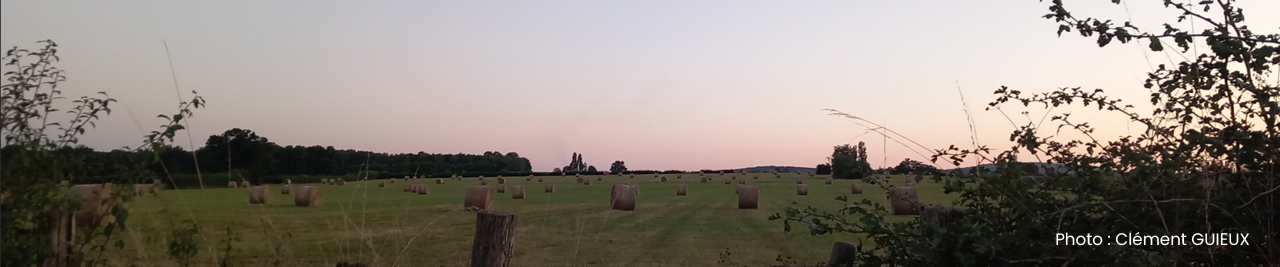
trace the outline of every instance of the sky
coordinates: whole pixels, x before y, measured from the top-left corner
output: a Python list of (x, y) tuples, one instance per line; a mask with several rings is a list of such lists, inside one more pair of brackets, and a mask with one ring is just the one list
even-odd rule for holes
[[(835, 109), (877, 122), (929, 148), (973, 147), (964, 104), (969, 106), (978, 144), (1005, 149), (1016, 124), (1039, 123), (1044, 115), (1071, 112), (1073, 118), (1090, 121), (1104, 140), (1144, 130), (1115, 114), (1072, 108), (1045, 109), (1008, 106), (999, 111), (985, 109), (1000, 85), (1027, 92), (1046, 92), (1062, 87), (1101, 88), (1147, 114), (1151, 108), (1142, 81), (1155, 65), (1176, 62), (1183, 56), (1173, 51), (1149, 52), (1144, 42), (1098, 48), (1094, 39), (1068, 33), (1059, 38), (1055, 22), (1041, 18), (1050, 3), (1037, 1), (229, 1), (196, 2), (178, 1), (81, 2), (0, 0), (0, 47), (37, 48), (37, 40), (54, 39), (68, 80), (58, 85), (69, 98), (105, 91), (119, 104), (80, 140), (98, 151), (142, 145), (143, 136), (165, 122), (155, 115), (171, 113), (196, 90), (208, 103), (196, 113), (176, 142), (188, 148), (202, 146), (207, 137), (232, 128), (249, 129), (280, 145), (315, 145), (393, 153), (452, 153), (515, 152), (530, 159), (536, 172), (568, 165), (572, 152), (582, 153), (586, 162), (601, 169), (620, 159), (631, 169), (723, 169), (765, 165), (812, 166), (826, 162), (834, 145), (867, 142), (871, 166), (895, 165), (905, 157), (927, 162), (928, 158), (823, 109)], [(1153, 0), (1113, 5), (1106, 1), (1067, 1), (1077, 16), (1104, 17), (1154, 30), (1177, 16)], [(1280, 1), (1243, 1), (1247, 22), (1256, 33), (1280, 32)]]

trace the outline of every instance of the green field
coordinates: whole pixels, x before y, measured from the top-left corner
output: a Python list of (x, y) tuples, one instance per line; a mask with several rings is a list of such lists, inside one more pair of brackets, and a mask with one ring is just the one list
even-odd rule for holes
[[(697, 174), (685, 174), (683, 178), (661, 182), (651, 176), (604, 176), (603, 181), (585, 185), (574, 183), (575, 177), (543, 177), (546, 182), (525, 181), (524, 177), (507, 178), (508, 194), (494, 194), (495, 209), (519, 214), (513, 266), (764, 266), (774, 264), (780, 254), (806, 264), (825, 261), (833, 241), (855, 242), (851, 234), (811, 236), (803, 228), (790, 233), (784, 232), (781, 222), (766, 219), (794, 201), (833, 211), (841, 204), (833, 199), (840, 195), (886, 202), (883, 189), (863, 184), (864, 195), (849, 195), (852, 180), (838, 180), (828, 187), (820, 178), (804, 178), (810, 189), (809, 196), (796, 196), (795, 180), (800, 174), (784, 174), (781, 179), (765, 173), (747, 183), (760, 187), (761, 201), (759, 210), (737, 210), (734, 187), (723, 183), (730, 175), (707, 175), (715, 180), (699, 184)], [(322, 207), (296, 207), (291, 195), (281, 195), (279, 185), (273, 185), (274, 200), (266, 205), (248, 204), (248, 188), (216, 188), (200, 190), (166, 190), (156, 195), (137, 197), (130, 204), (129, 228), (122, 236), (127, 246), (109, 252), (113, 265), (176, 266), (166, 253), (171, 226), (185, 219), (192, 219), (202, 226), (201, 250), (194, 264), (214, 267), (223, 256), (228, 227), (236, 241), (231, 244), (228, 266), (332, 266), (338, 261), (360, 262), (376, 266), (468, 266), (476, 214), (462, 209), (464, 188), (480, 184), (474, 177), (460, 181), (448, 180), (442, 186), (427, 178), (432, 194), (420, 195), (403, 192), (404, 180), (378, 188), (378, 181), (348, 182), (345, 186), (319, 185), (323, 193)], [(613, 211), (608, 206), (611, 184), (625, 182), (641, 186), (636, 211)], [(942, 195), (940, 185), (926, 180), (919, 185), (923, 204), (948, 204), (950, 196)], [(526, 200), (511, 199), (510, 189), (518, 185), (526, 186)], [(675, 196), (677, 184), (689, 184), (688, 196)], [(555, 183), (556, 193), (543, 193), (543, 183)], [(727, 258), (730, 264), (718, 263)], [(905, 220), (915, 216), (899, 216)]]

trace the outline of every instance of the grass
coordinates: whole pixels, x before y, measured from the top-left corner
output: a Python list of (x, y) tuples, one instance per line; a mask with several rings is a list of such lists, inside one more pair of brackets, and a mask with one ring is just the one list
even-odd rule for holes
[[(787, 234), (779, 222), (765, 219), (793, 201), (833, 211), (839, 206), (835, 196), (846, 195), (853, 199), (867, 198), (887, 204), (883, 189), (863, 183), (864, 195), (849, 195), (852, 180), (836, 180), (834, 185), (824, 185), (822, 177), (786, 173), (780, 179), (768, 174), (747, 183), (760, 187), (761, 203), (757, 210), (737, 210), (733, 185), (722, 184), (730, 175), (708, 175), (716, 180), (699, 184), (697, 174), (662, 182), (650, 176), (606, 176), (604, 181), (586, 185), (576, 184), (572, 176), (544, 177), (544, 183), (513, 177), (507, 180), (508, 194), (495, 194), (496, 209), (519, 214), (512, 266), (762, 266), (774, 264), (778, 256), (791, 257), (804, 265), (826, 260), (833, 241), (857, 242), (855, 237), (847, 234), (811, 236), (802, 228)], [(323, 207), (294, 207), (292, 195), (280, 195), (279, 186), (273, 185), (274, 201), (265, 205), (248, 205), (248, 188), (217, 188), (201, 190), (166, 190), (156, 195), (136, 198), (130, 205), (129, 231), (123, 236), (127, 246), (111, 251), (109, 256), (116, 265), (157, 266), (177, 265), (166, 254), (170, 228), (185, 219), (194, 219), (202, 228), (201, 251), (195, 262), (200, 266), (216, 266), (223, 257), (228, 227), (236, 239), (227, 257), (229, 266), (331, 266), (340, 261), (360, 262), (377, 266), (468, 266), (476, 213), (464, 211), (461, 204), (466, 187), (480, 184), (474, 177), (458, 181), (446, 179), (443, 185), (434, 184), (434, 179), (425, 179), (431, 187), (431, 194), (419, 195), (403, 192), (404, 180), (380, 188), (377, 181), (349, 182), (344, 186), (318, 185), (324, 194)], [(641, 186), (636, 211), (614, 211), (607, 208), (611, 184), (625, 182)], [(950, 196), (942, 194), (941, 185), (925, 180), (919, 184), (921, 201), (927, 204), (949, 204)], [(808, 197), (795, 195), (795, 178), (802, 177), (810, 187)], [(526, 199), (510, 199), (511, 186), (525, 185)], [(688, 196), (675, 196), (677, 184), (688, 184)], [(543, 193), (543, 183), (556, 184), (556, 193)], [(728, 264), (719, 263), (727, 250)], [(904, 221), (915, 216), (900, 216)]]

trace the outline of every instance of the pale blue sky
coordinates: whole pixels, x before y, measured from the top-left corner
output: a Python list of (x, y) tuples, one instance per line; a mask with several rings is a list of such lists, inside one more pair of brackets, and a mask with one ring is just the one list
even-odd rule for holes
[[(970, 144), (956, 82), (974, 110), (980, 141), (1003, 149), (1012, 126), (1000, 113), (982, 110), (1000, 84), (1034, 93), (1064, 86), (1104, 89), (1142, 108), (1148, 92), (1140, 86), (1151, 64), (1168, 63), (1176, 54), (1143, 52), (1146, 43), (1097, 48), (1092, 39), (1072, 34), (1057, 38), (1053, 21), (1041, 19), (1049, 4), (1037, 1), (602, 1), (457, 1), (445, 2), (219, 1), (207, 3), (159, 1), (102, 2), (0, 1), (0, 45), (34, 48), (37, 40), (52, 39), (60, 43), (61, 66), (71, 78), (61, 86), (70, 97), (106, 90), (122, 104), (82, 141), (101, 150), (140, 144), (142, 134), (161, 123), (154, 115), (174, 112), (177, 100), (162, 42), (168, 42), (184, 98), (195, 89), (209, 102), (190, 123), (197, 147), (210, 135), (235, 127), (251, 129), (281, 145), (322, 145), (383, 152), (480, 153), (484, 151), (517, 151), (542, 172), (567, 164), (571, 152), (585, 153), (585, 161), (598, 167), (624, 159), (632, 169), (689, 169), (784, 165), (812, 166), (824, 162), (834, 145), (868, 140), (873, 165), (894, 164), (906, 157), (926, 160), (891, 142), (884, 155), (880, 138), (847, 120), (826, 115), (819, 109), (832, 108), (879, 121), (929, 147)], [(1154, 0), (1116, 6), (1104, 1), (1067, 1), (1080, 13), (1120, 19), (1130, 17), (1149, 30), (1173, 17)], [(1280, 1), (1241, 2), (1254, 32), (1275, 33), (1280, 26)], [(1093, 119), (1102, 137), (1141, 131), (1127, 128), (1124, 118), (1083, 111), (1074, 116)], [(1021, 124), (1029, 119), (1012, 110), (1006, 112)]]

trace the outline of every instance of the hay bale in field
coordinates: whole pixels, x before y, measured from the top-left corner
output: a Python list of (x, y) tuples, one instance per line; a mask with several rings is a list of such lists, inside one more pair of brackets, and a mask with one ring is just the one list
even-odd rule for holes
[(677, 189), (676, 194), (678, 196), (686, 196), (687, 192), (687, 185), (683, 184), (680, 184)]
[(952, 207), (947, 207), (935, 205), (925, 205), (920, 210), (920, 220), (925, 223), (937, 226), (945, 226), (963, 216), (963, 211)]
[(861, 194), (864, 192), (863, 191), (860, 185), (856, 182), (854, 182), (851, 187), (851, 194)]
[(136, 196), (141, 196), (149, 194), (152, 192), (151, 186), (153, 185), (149, 184), (134, 184), (133, 187), (133, 195)]
[(468, 210), (487, 210), (492, 208), (492, 198), (493, 194), (490, 187), (486, 186), (471, 186), (467, 190), (464, 201), (464, 208)]
[(335, 185), (337, 179), (330, 178), (328, 181), (328, 185)]
[(285, 179), (284, 183), (282, 184), (292, 184), (291, 179)]
[(540, 177), (536, 180), (539, 182), (543, 182), (543, 178)]
[(505, 184), (505, 179), (501, 176), (497, 178), (497, 183), (500, 185)]
[(602, 181), (602, 177), (598, 177), (600, 176), (596, 177), (596, 181)]
[(752, 186), (744, 186), (738, 190), (738, 209), (757, 209), (759, 202), (759, 188)]
[(615, 184), (612, 189), (610, 203), (611, 209), (618, 210), (631, 211), (635, 209), (636, 203), (636, 192), (630, 185), (620, 184)]
[(825, 184), (828, 185), (832, 185), (833, 183), (833, 179), (832, 177), (829, 177), (825, 178)]
[(321, 184), (328, 184), (328, 180), (330, 179), (327, 178), (322, 178), (320, 181)]
[(303, 207), (316, 207), (322, 205), (322, 195), (319, 187), (315, 186), (299, 186), (296, 190), (294, 197), (295, 205)]
[(117, 193), (114, 183), (100, 184), (73, 185), (70, 189), (70, 195), (80, 203), (80, 208), (75, 213), (76, 226), (93, 227), (97, 227), (104, 224), (115, 222), (115, 217), (110, 213), (112, 208), (124, 202)]
[(548, 184), (544, 185), (544, 192), (549, 193), (554, 193), (555, 191), (555, 189), (554, 184)]
[(396, 180), (394, 179), (389, 179), (389, 183), (394, 184)]
[(808, 188), (806, 184), (798, 184), (797, 187), (797, 195), (808, 195)]
[(250, 187), (250, 191), (249, 200), (250, 204), (267, 204), (271, 200), (273, 195), (270, 193), (270, 189), (268, 185), (261, 185), (257, 186)]
[(731, 184), (731, 181), (729, 180), (724, 180), (724, 184)]
[(481, 180), (480, 181), (480, 185), (483, 186), (487, 185), (487, 181)]
[(682, 177), (682, 175), (681, 174), (677, 174), (676, 179), (681, 179)]
[(752, 178), (755, 179), (759, 179), (758, 175), (756, 175)]
[(746, 181), (744, 180), (739, 180), (739, 182), (737, 183), (745, 185), (746, 183)]
[(406, 192), (411, 192), (411, 191), (413, 184), (411, 183), (405, 183), (403, 187), (403, 191)]
[(378, 187), (385, 187), (386, 181), (380, 181)]
[(700, 180), (701, 183), (707, 183), (708, 179), (705, 177), (701, 177)]
[(430, 193), (430, 189), (428, 185), (424, 184), (418, 184), (414, 192), (419, 195), (425, 195)]
[(797, 184), (803, 184), (803, 179), (799, 178), (797, 178), (796, 181)]
[(506, 192), (505, 185), (506, 184), (498, 184), (496, 190), (497, 193), (504, 193)]
[(444, 183), (442, 179), (438, 178), (435, 180), (435, 184), (442, 184)]
[(527, 176), (526, 181), (532, 181), (533, 177), (531, 176), (529, 177), (528, 178)]
[(664, 176), (662, 176), (660, 180), (662, 182), (666, 182), (667, 180), (668, 179)]
[(292, 184), (285, 184), (287, 185), (283, 185), (281, 190), (281, 194), (286, 194), (284, 195), (290, 194), (293, 186)]
[(339, 186), (345, 185), (345, 180), (341, 178), (337, 179), (336, 185), (340, 185)]
[(590, 185), (591, 183), (592, 182), (588, 179), (589, 180), (584, 180), (583, 185)]
[(579, 183), (583, 183), (584, 181), (585, 180), (580, 177), (578, 177), (577, 179), (576, 177), (576, 182)]
[(228, 188), (237, 188), (239, 185), (239, 183), (234, 181), (229, 181), (228, 184)]
[(886, 196), (890, 202), (891, 209), (893, 215), (920, 215), (919, 211), (917, 207), (919, 204), (918, 192), (916, 187), (892, 187)]
[(629, 178), (634, 178), (634, 174), (629, 174)]
[(150, 187), (151, 191), (150, 193), (154, 194), (158, 193), (162, 190), (164, 189), (165, 185), (166, 184), (160, 183), (156, 184), (152, 184)]
[(514, 186), (512, 191), (512, 198), (515, 199), (524, 199), (525, 197), (525, 188), (522, 186)]

